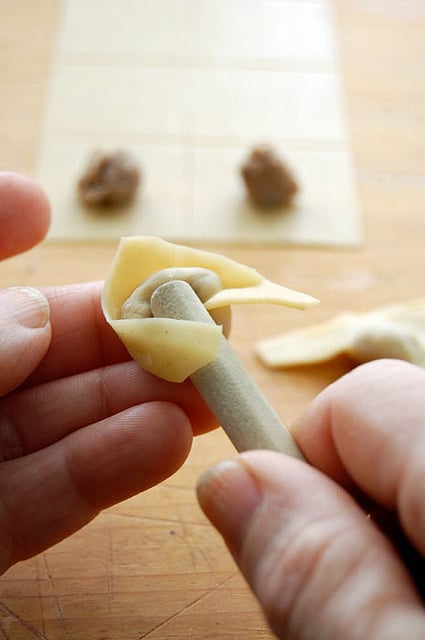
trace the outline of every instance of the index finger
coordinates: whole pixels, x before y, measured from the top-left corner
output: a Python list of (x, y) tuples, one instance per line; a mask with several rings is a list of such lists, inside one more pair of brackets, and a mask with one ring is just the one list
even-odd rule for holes
[(295, 426), (294, 434), (307, 459), (314, 465), (343, 484), (352, 482), (376, 502), (397, 512), (405, 532), (421, 552), (425, 553), (425, 371), (419, 367), (400, 361), (392, 360), (380, 360), (358, 367), (329, 387), (316, 398)]
[(130, 356), (115, 333), (107, 323), (102, 312), (100, 297), (102, 288), (102, 282), (87, 283), (48, 288), (43, 290), (49, 302), (52, 331), (52, 337), (50, 346), (44, 359), (28, 380), (28, 384), (38, 384), (55, 379), (69, 376), (112, 364), (129, 360)]
[(34, 181), (27, 177), (13, 172), (0, 172), (0, 259), (4, 259), (27, 250), (42, 240), (47, 233), (50, 221), (50, 207), (46, 196), (42, 190)]

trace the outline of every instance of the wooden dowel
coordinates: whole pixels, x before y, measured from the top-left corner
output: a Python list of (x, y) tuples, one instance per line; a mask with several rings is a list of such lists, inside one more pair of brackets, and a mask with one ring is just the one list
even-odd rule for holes
[[(305, 459), (294, 440), (260, 390), (251, 378), (223, 335), (219, 354), (215, 360), (196, 371), (190, 378), (238, 451), (257, 449), (267, 449), (281, 452), (301, 459)], [(159, 286), (151, 295), (151, 308), (154, 316), (210, 323), (214, 322), (202, 303), (188, 283), (176, 280)]]

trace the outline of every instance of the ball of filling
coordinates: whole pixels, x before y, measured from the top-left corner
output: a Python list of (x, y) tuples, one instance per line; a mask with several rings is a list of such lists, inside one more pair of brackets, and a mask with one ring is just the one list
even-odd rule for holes
[(109, 153), (96, 152), (92, 157), (86, 169), (78, 182), (78, 189), (82, 202), (87, 205), (113, 206), (128, 202), (133, 198), (138, 188), (141, 178), (141, 174), (136, 162), (127, 152), (120, 151)]
[(269, 208), (286, 206), (290, 205), (299, 189), (297, 182), (289, 169), (271, 148), (265, 147), (260, 147), (254, 149), (246, 161), (241, 168), (241, 173), (247, 190), (250, 197), (255, 204), (262, 208)]

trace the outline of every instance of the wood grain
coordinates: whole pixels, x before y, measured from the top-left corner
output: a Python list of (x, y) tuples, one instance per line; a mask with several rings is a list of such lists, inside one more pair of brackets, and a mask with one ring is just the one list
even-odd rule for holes
[[(364, 246), (356, 250), (283, 249), (276, 247), (210, 247), (259, 269), (270, 278), (320, 297), (321, 305), (307, 312), (275, 310), (265, 308), (235, 309), (232, 343), (249, 370), (286, 423), (290, 423), (320, 389), (349, 369), (349, 363), (343, 359), (321, 366), (282, 372), (267, 372), (252, 355), (252, 341), (282, 330), (324, 319), (343, 308), (362, 310), (388, 302), (422, 295), (425, 263), (424, 85), (425, 69), (425, 13), (422, 0), (376, 2), (352, 0), (334, 0), (349, 120), (366, 230)], [(195, 502), (194, 487), (198, 474), (210, 464), (234, 453), (222, 432), (198, 438), (187, 463), (173, 478), (143, 495), (108, 510), (85, 529), (40, 556), (12, 568), (0, 581), (0, 622), (4, 637), (23, 639), (135, 640), (141, 638), (205, 639), (210, 638), (271, 638), (257, 606), (218, 535), (210, 528)], [(40, 0), (36, 14), (31, 0), (2, 1), (0, 76), (0, 167), (31, 173), (36, 153), (59, 3), (52, 0)], [(113, 245), (49, 244), (0, 265), (1, 285), (22, 284), (42, 285), (103, 278), (115, 249)]]

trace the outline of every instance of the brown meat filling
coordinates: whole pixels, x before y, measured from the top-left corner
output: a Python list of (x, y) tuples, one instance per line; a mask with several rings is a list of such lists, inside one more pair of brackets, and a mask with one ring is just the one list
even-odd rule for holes
[(119, 151), (109, 154), (95, 153), (78, 183), (78, 189), (82, 202), (87, 205), (96, 205), (113, 206), (127, 202), (134, 197), (140, 182), (140, 171), (135, 161), (126, 152)]
[(249, 195), (253, 202), (261, 208), (270, 208), (290, 205), (299, 188), (297, 183), (290, 170), (280, 159), (272, 149), (265, 147), (260, 147), (253, 150), (245, 163), (241, 168), (241, 173)]

